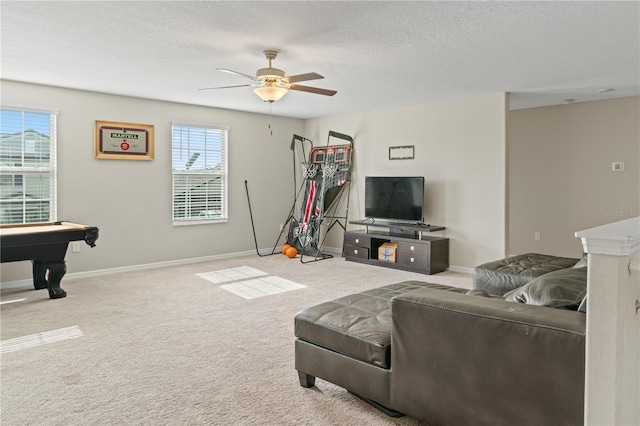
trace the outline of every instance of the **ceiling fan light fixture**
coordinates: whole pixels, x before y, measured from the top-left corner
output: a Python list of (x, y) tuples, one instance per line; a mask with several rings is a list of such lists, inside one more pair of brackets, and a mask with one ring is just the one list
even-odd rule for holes
[(264, 50), (263, 52), (269, 63), (268, 67), (264, 68), (258, 69), (255, 77), (250, 75), (222, 68), (217, 68), (218, 70), (238, 75), (253, 80), (252, 84), (239, 85), (205, 88), (199, 90), (222, 89), (240, 87), (255, 87), (254, 91), (263, 101), (271, 103), (278, 101), (290, 90), (305, 92), (328, 96), (332, 96), (338, 93), (334, 90), (330, 90), (300, 85), (299, 82), (324, 78), (322, 75), (312, 72), (302, 74), (286, 76), (284, 71), (280, 69), (272, 67), (272, 62), (278, 54), (278, 50)]
[(281, 99), (288, 91), (285, 87), (279, 87), (274, 84), (267, 84), (264, 86), (255, 88), (254, 91), (263, 101), (268, 102), (275, 102)]

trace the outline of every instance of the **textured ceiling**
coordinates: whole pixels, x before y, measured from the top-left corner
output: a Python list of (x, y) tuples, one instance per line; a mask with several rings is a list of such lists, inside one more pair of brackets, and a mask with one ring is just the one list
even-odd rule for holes
[[(249, 83), (243, 77), (215, 70), (223, 67), (251, 75), (268, 64), (261, 52), (267, 48), (281, 51), (272, 66), (285, 70), (287, 76), (315, 71), (326, 78), (301, 84), (339, 91), (332, 97), (293, 91), (271, 106), (273, 115), (308, 118), (407, 106), (497, 92), (511, 92), (511, 109), (561, 104), (566, 99), (582, 101), (639, 95), (640, 78), (640, 2), (484, 2), (318, 1), (278, 2), (194, 1), (132, 2), (125, 1), (17, 2), (4, 0), (0, 3), (1, 25), (1, 78), (4, 79), (269, 114), (269, 108), (247, 87), (207, 91), (198, 88)], [(598, 93), (603, 89), (615, 89), (607, 93)]]

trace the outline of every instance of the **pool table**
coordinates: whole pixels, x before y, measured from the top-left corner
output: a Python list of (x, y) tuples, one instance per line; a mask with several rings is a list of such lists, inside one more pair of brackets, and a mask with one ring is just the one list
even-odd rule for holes
[(66, 272), (66, 266), (65, 257), (69, 242), (84, 240), (90, 247), (94, 247), (98, 236), (98, 227), (90, 226), (60, 221), (62, 222), (37, 223), (0, 226), (0, 259), (1, 263), (8, 262), (30, 260), (33, 266), (33, 281), (35, 290), (47, 288), (51, 299), (66, 297), (66, 292), (60, 288), (60, 282)]

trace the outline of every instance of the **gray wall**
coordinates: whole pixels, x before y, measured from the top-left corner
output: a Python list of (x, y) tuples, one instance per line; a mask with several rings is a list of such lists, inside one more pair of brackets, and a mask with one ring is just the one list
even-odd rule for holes
[[(508, 159), (509, 169), (509, 254), (534, 252), (579, 258), (582, 254), (581, 242), (573, 235), (577, 231), (637, 216), (639, 212), (640, 180), (639, 168), (640, 152), (640, 97), (579, 103), (567, 105), (511, 111), (509, 115)], [(612, 172), (612, 162), (624, 162), (624, 172)], [(534, 240), (535, 232), (540, 232), (540, 240)]]
[[(313, 139), (315, 146), (325, 144), (329, 129), (355, 137), (354, 171), (349, 218), (363, 218), (364, 175), (418, 175), (426, 177), (426, 221), (448, 227), (441, 235), (451, 238), (450, 265), (463, 269), (507, 255), (531, 251), (579, 257), (581, 249), (574, 231), (620, 220), (619, 212), (638, 212), (638, 97), (508, 112), (508, 96), (501, 94), (366, 113), (302, 120), (234, 111), (2, 81), (2, 105), (58, 109), (58, 219), (100, 226), (101, 236), (95, 249), (82, 245), (81, 252), (67, 254), (68, 273), (90, 271), (254, 251), (254, 247), (244, 182), (248, 180), (259, 246), (271, 249), (293, 202), (293, 169), (290, 143), (293, 133)], [(230, 126), (229, 222), (225, 224), (172, 227), (171, 218), (170, 126), (172, 120)], [(101, 160), (94, 158), (94, 120), (130, 122), (155, 125), (155, 159), (151, 161)], [(2, 282), (30, 278), (29, 262), (2, 264)], [(388, 146), (415, 145), (415, 160), (388, 161)], [(326, 240), (326, 247), (341, 248), (342, 233), (335, 227)], [(625, 161), (625, 173), (610, 173), (611, 161)], [(533, 241), (533, 232), (541, 232), (541, 241)], [(271, 119), (273, 135), (267, 129)]]
[[(268, 132), (269, 116), (219, 109), (2, 81), (2, 106), (58, 109), (58, 219), (99, 226), (101, 234), (96, 247), (91, 249), (83, 243), (80, 253), (67, 253), (68, 273), (117, 268), (129, 266), (242, 252), (255, 250), (244, 182), (248, 181), (260, 247), (272, 246), (293, 201), (292, 162), (289, 148), (292, 135), (303, 133), (303, 120), (277, 117), (271, 118), (273, 136)], [(173, 227), (171, 221), (172, 184), (171, 179), (171, 120), (229, 126), (229, 222), (220, 224)], [(94, 120), (151, 124), (155, 126), (155, 159), (151, 161), (107, 160), (94, 158)], [(30, 277), (30, 265), (27, 261), (2, 265), (2, 282), (24, 279)]]
[[(508, 106), (507, 94), (499, 93), (479, 97), (357, 114), (308, 120), (305, 124), (305, 135), (311, 139), (325, 141), (327, 132), (332, 130), (354, 136), (354, 183), (351, 187), (349, 216), (354, 219), (364, 219), (364, 177), (368, 175), (425, 176), (425, 222), (446, 226), (447, 230), (433, 234), (450, 238), (450, 265), (466, 271), (481, 263), (505, 257), (506, 176), (506, 113)], [(415, 145), (415, 160), (388, 160), (388, 147)], [(328, 244), (338, 247), (342, 246), (341, 233), (327, 236)]]

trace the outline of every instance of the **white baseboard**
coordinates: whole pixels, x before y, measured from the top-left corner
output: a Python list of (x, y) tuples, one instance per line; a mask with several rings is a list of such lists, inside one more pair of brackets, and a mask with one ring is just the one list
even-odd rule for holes
[[(63, 280), (68, 281), (85, 278), (112, 274), (117, 273), (136, 271), (183, 265), (194, 263), (204, 262), (245, 256), (255, 254), (255, 250), (248, 251), (201, 257), (175, 260), (143, 264), (89, 271), (69, 273), (64, 276)], [(0, 289), (29, 288), (33, 288), (33, 280), (31, 278), (27, 279), (0, 283)], [(260, 254), (270, 254), (273, 249), (259, 249)]]
[(7, 289), (28, 288), (33, 288), (33, 281), (30, 277), (30, 279), (21, 280), (8, 282), (4, 283), (0, 283), (0, 289)]
[[(89, 271), (71, 273), (64, 275), (64, 280), (67, 281), (117, 273), (136, 271), (183, 265), (246, 256), (256, 253), (254, 249), (249, 251), (239, 252), (193, 258), (175, 260), (143, 264)], [(33, 288), (33, 279), (27, 279), (0, 283), (0, 289)], [(342, 249), (334, 247), (323, 247), (322, 252), (339, 258), (342, 254)], [(450, 271), (471, 274), (473, 273), (473, 268), (455, 266), (453, 265), (448, 268)], [(275, 251), (273, 248), (263, 248), (258, 250), (260, 255), (268, 255)], [(275, 249), (276, 254), (280, 251), (280, 246)]]
[(450, 265), (448, 269), (453, 272), (457, 272), (469, 274), (473, 274), (474, 270), (474, 268), (451, 265)]
[[(255, 250), (192, 258), (182, 259), (120, 267), (80, 272), (70, 273), (66, 274), (63, 279), (67, 281), (117, 273), (136, 271), (183, 265), (239, 257), (256, 254)], [(30, 278), (21, 280), (0, 283), (0, 289), (33, 288), (33, 280)], [(336, 256), (340, 256), (342, 252), (341, 249), (324, 247), (323, 252)], [(257, 251), (261, 255), (268, 255), (274, 253), (274, 248), (262, 248)], [(280, 253), (281, 245), (275, 249), (275, 253)]]

